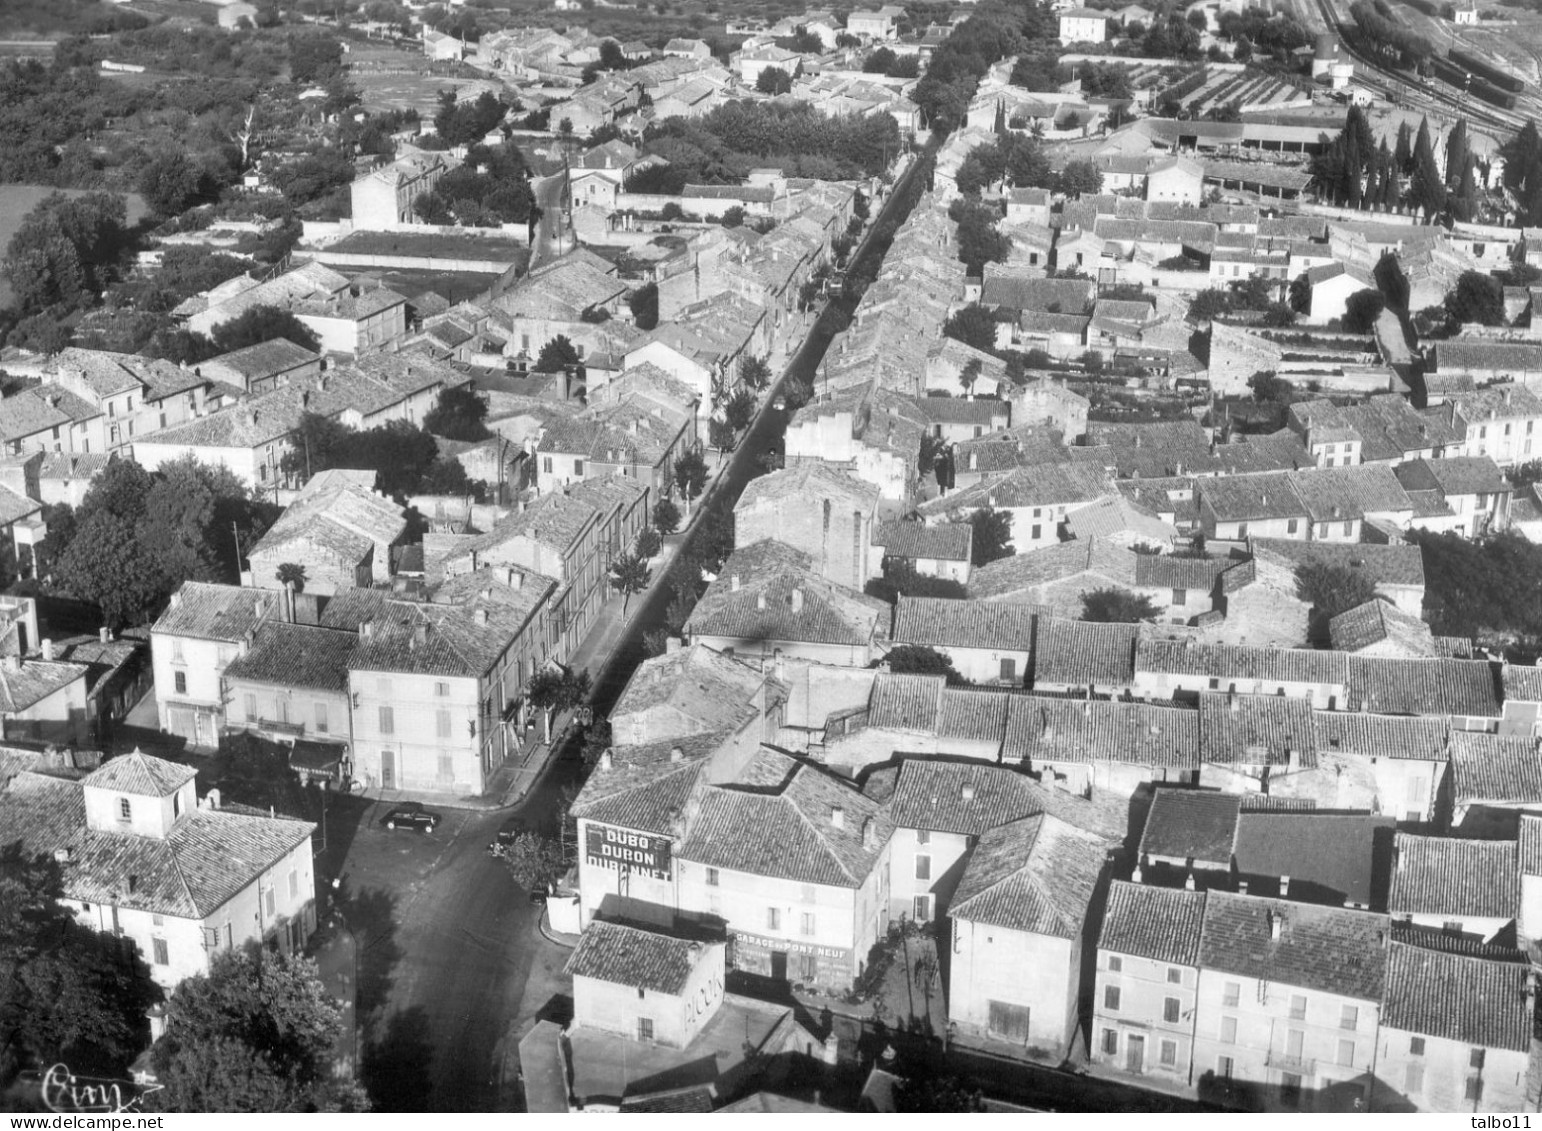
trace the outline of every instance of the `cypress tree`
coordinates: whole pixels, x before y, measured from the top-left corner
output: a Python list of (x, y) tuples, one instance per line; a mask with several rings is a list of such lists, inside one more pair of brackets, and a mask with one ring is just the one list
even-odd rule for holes
[(1414, 170), (1411, 183), (1410, 202), (1412, 206), (1423, 211), (1427, 219), (1443, 211), (1446, 199), (1446, 188), (1435, 161), (1427, 116), (1422, 121), (1414, 146)]
[(1454, 187), (1460, 184), (1468, 166), (1469, 146), (1465, 119), (1459, 119), (1447, 138), (1446, 157), (1446, 166), (1447, 182)]
[(1406, 120), (1401, 123), (1397, 137), (1394, 158), (1395, 168), (1399, 175), (1408, 176), (1412, 171), (1412, 135)]
[(1500, 152), (1505, 160), (1503, 178), (1506, 188), (1519, 189), (1537, 156), (1542, 150), (1542, 140), (1534, 121), (1529, 121), (1515, 138), (1501, 147)]
[(1344, 193), (1346, 202), (1350, 208), (1359, 208), (1362, 201), (1362, 187), (1361, 177), (1363, 166), (1357, 135), (1346, 131), (1348, 135), (1344, 151)]

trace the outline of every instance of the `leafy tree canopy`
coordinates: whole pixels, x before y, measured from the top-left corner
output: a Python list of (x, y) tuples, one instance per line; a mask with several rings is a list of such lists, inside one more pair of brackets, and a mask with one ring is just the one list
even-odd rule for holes
[(1105, 623), (1136, 623), (1153, 619), (1162, 612), (1148, 597), (1117, 587), (1107, 587), (1083, 594), (1082, 620)]
[(443, 389), (437, 398), (434, 406), (424, 418), (424, 427), (428, 432), (453, 440), (476, 442), (487, 439), (491, 435), (485, 424), (488, 408), (487, 403), (470, 385)]
[(307, 350), (319, 353), (320, 343), (315, 334), (290, 311), (270, 305), (259, 305), (245, 310), (234, 318), (215, 327), (212, 332), (213, 345), (223, 354), (282, 337)]
[(987, 507), (972, 511), (967, 520), (972, 527), (971, 565), (982, 566), (1016, 553), (1012, 542), (1011, 515), (1009, 511)]
[(891, 671), (895, 673), (945, 675), (950, 685), (960, 685), (967, 682), (952, 664), (951, 659), (946, 653), (929, 647), (916, 645), (901, 645), (890, 650), (881, 663), (887, 662)]

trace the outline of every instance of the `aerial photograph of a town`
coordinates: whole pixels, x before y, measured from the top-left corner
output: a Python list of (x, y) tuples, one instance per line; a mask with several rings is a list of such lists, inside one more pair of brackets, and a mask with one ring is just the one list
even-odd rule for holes
[(10, 1127), (161, 1127), (187, 1113), (1104, 1113), (1150, 1115), (1448, 1113), (1475, 1127), (1526, 1127), (1542, 1096), (1542, 0), (906, 0), (171, 0), (0, 0), (0, 1106)]

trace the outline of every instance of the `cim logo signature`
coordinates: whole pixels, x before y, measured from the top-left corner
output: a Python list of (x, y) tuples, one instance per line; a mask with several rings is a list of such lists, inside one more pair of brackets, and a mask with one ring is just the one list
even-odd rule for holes
[(131, 1081), (122, 1081), (75, 1075), (64, 1063), (52, 1065), (42, 1076), (40, 1088), (42, 1102), (47, 1109), (58, 1114), (111, 1114), (140, 1111), (139, 1105), (145, 1095), (160, 1090), (159, 1086), (143, 1087)]

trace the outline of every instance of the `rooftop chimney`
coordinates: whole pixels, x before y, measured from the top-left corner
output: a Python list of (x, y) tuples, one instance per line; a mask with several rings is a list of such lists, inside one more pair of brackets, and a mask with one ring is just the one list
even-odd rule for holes
[(1272, 911), (1268, 913), (1268, 919), (1271, 939), (1278, 942), (1282, 937), (1284, 924), (1282, 916), (1276, 911)]
[(736, 574), (731, 576), (731, 591), (735, 592), (739, 591), (741, 584), (740, 575)]
[(1139, 884), (1143, 882), (1143, 873), (1141, 867), (1137, 864), (1132, 872), (1131, 879), (1133, 883)]
[(803, 606), (803, 594), (801, 588), (795, 588), (792, 592), (790, 598), (791, 609), (793, 613), (801, 613)]
[(758, 609), (763, 610), (765, 607), (765, 596), (764, 592), (757, 594), (756, 604)]
[(832, 827), (842, 831), (845, 827), (845, 818), (844, 809), (839, 806), (834, 806), (830, 812), (830, 822)]
[(1281, 898), (1288, 898), (1289, 894), (1290, 878), (1287, 874), (1280, 877), (1280, 888), (1279, 893)]
[(1192, 871), (1187, 873), (1185, 880), (1185, 891), (1192, 891), (1196, 890), (1196, 883), (1194, 875)]
[(478, 606), (474, 613), (475, 624), (480, 627), (486, 627), (488, 620), (487, 609)]
[(1245, 895), (1248, 893), (1248, 881), (1245, 879), (1239, 879), (1237, 888), (1238, 894)]
[(683, 761), (684, 753), (683, 748), (679, 746), (672, 746), (670, 750), (670, 763), (678, 763)]
[(428, 625), (422, 621), (413, 626), (412, 639), (412, 643), (413, 647), (421, 647), (426, 645), (428, 633)]
[(603, 771), (609, 771), (613, 769), (613, 748), (606, 748), (602, 753), (599, 764), (599, 768)]
[(965, 801), (973, 800), (975, 796), (975, 784), (971, 781), (966, 781), (961, 786), (961, 799)]
[(359, 624), (358, 629), (360, 638), (367, 641), (372, 639), (373, 635), (374, 627), (371, 620), (364, 620)]
[(7, 672), (16, 672), (20, 670), (21, 666), (21, 660), (19, 656), (14, 654), (9, 654), (0, 659), (0, 668)]
[(53, 661), (55, 657), (54, 644), (50, 638), (44, 638), (41, 642), (41, 649), (42, 659), (46, 661)]
[(509, 566), (506, 571), (506, 583), (508, 587), (517, 590), (522, 588), (524, 576), (522, 572), (515, 567)]

